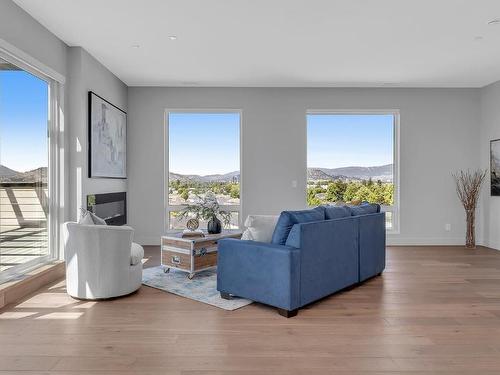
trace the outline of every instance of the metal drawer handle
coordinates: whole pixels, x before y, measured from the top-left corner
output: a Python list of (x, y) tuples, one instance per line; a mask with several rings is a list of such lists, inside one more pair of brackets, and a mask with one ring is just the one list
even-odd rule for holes
[(178, 256), (172, 256), (171, 260), (172, 262), (172, 263), (176, 264), (180, 264), (181, 260), (180, 262), (180, 257)]

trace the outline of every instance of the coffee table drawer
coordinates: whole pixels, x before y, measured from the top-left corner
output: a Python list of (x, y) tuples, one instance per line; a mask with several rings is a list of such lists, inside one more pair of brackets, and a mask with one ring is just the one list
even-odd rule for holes
[(190, 271), (190, 255), (185, 253), (171, 251), (169, 250), (162, 250), (162, 264), (170, 267), (179, 268)]

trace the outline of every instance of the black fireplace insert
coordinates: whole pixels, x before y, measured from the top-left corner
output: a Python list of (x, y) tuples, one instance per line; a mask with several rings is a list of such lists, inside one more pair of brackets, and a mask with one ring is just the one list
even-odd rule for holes
[(87, 209), (106, 221), (107, 225), (113, 225), (118, 226), (127, 224), (126, 192), (118, 192), (116, 193), (111, 193), (87, 195)]

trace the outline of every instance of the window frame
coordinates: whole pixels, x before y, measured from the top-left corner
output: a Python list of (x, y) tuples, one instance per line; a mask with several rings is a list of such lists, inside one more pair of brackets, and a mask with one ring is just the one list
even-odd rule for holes
[(349, 109), (345, 110), (333, 109), (310, 109), (306, 111), (305, 118), (306, 159), (306, 191), (303, 193), (307, 203), (307, 174), (308, 162), (307, 158), (308, 152), (308, 141), (307, 116), (310, 115), (393, 115), (393, 170), (394, 198), (394, 206), (389, 206), (385, 205), (381, 206), (381, 212), (392, 212), (392, 228), (385, 230), (389, 234), (400, 234), (400, 109)]
[(210, 114), (233, 114), (237, 113), (239, 116), (239, 162), (240, 182), (240, 205), (220, 205), (221, 209), (234, 212), (238, 212), (238, 229), (241, 229), (242, 225), (243, 190), (243, 179), (242, 160), (243, 150), (242, 127), (242, 123), (243, 111), (240, 109), (222, 108), (224, 109), (214, 108), (169, 108), (164, 110), (164, 166), (163, 170), (164, 176), (163, 180), (164, 182), (163, 190), (164, 198), (164, 231), (167, 233), (180, 231), (175, 229), (170, 229), (170, 212), (181, 211), (186, 205), (170, 205), (169, 202), (169, 141), (169, 115), (172, 113), (186, 113), (201, 114), (205, 113)]
[(62, 258), (63, 250), (63, 242), (61, 238), (64, 213), (64, 207), (62, 203), (64, 198), (64, 129), (63, 122), (64, 88), (65, 78), (61, 75), (15, 47), (0, 39), (0, 58), (28, 73), (46, 82), (48, 87), (47, 137), (48, 159), (48, 182), (49, 212), (47, 220), (47, 238), (48, 254), (0, 272), (0, 284), (10, 280), (20, 274), (25, 274), (32, 270)]

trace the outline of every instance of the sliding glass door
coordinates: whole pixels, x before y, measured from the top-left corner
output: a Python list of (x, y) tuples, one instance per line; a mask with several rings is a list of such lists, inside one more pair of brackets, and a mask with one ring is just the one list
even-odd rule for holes
[(49, 216), (49, 150), (48, 133), (49, 115), (49, 82), (26, 71), (0, 58), (0, 282), (6, 278), (45, 261), (50, 258), (48, 226)]

